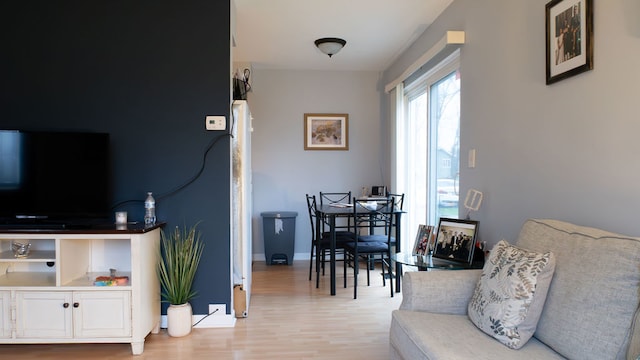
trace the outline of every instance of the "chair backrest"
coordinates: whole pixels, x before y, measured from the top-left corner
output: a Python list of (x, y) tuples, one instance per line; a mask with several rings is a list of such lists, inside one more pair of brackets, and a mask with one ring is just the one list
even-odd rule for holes
[(320, 192), (320, 205), (331, 204), (339, 203), (350, 204), (352, 199), (351, 190), (347, 192)]
[(394, 199), (394, 205), (397, 209), (402, 210), (403, 210), (403, 205), (405, 193), (401, 194), (388, 193), (388, 197), (390, 197)]
[(316, 206), (317, 204), (315, 195), (312, 195), (306, 194), (306, 198), (307, 202), (309, 216), (312, 234), (312, 239), (315, 239), (316, 234), (315, 230), (316, 222)]
[(392, 241), (392, 231), (394, 216), (394, 197), (389, 197), (385, 199), (373, 201), (353, 199), (353, 219), (356, 233), (363, 235), (362, 232), (369, 234), (373, 234), (376, 228), (379, 229), (383, 229), (383, 233), (387, 236), (387, 241), (388, 243)]
[[(351, 191), (346, 192), (319, 192), (320, 202), (320, 206), (326, 205), (337, 204), (351, 204), (352, 198)], [(342, 218), (336, 222), (336, 228), (341, 229), (345, 229), (349, 232), (351, 228), (350, 222), (348, 218)], [(325, 227), (325, 223), (323, 220), (321, 231), (324, 232), (328, 230)]]

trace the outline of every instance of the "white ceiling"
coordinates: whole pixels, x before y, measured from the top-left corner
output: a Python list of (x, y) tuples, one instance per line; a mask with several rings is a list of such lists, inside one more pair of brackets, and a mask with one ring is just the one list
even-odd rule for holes
[[(235, 47), (233, 51), (233, 62), (251, 63), (254, 68), (303, 70), (316, 70), (381, 71), (387, 68), (441, 13), (454, 0), (234, 0), (236, 8), (236, 20)], [(314, 40), (323, 37), (340, 37), (347, 41), (346, 46), (331, 58), (319, 51), (314, 44)]]

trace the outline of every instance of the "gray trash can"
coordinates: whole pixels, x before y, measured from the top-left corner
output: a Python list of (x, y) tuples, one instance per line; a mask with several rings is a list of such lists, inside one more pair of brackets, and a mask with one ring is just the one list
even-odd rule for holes
[(278, 264), (283, 264), (292, 265), (294, 252), (295, 234), (295, 223), (298, 212), (284, 211), (261, 212), (263, 220), (264, 244), (267, 265)]

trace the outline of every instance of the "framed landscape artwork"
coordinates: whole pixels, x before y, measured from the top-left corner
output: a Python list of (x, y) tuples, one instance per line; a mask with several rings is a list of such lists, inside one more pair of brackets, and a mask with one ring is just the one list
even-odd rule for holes
[(348, 114), (304, 114), (304, 150), (348, 150)]
[(546, 4), (546, 85), (551, 84), (571, 76), (593, 69), (593, 0), (553, 0)]

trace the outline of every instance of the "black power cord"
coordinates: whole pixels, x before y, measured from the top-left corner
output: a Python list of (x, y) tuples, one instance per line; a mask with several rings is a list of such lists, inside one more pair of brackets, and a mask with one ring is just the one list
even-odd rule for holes
[[(232, 133), (226, 133), (217, 137), (211, 141), (204, 152), (201, 165), (197, 173), (184, 183), (172, 190), (162, 194), (155, 196), (156, 203), (160, 201), (174, 195), (178, 193), (190, 185), (198, 179), (202, 174), (206, 166), (206, 161), (208, 154), (215, 144), (226, 136), (233, 137)], [(112, 210), (116, 209), (126, 204), (131, 203), (143, 203), (145, 200), (131, 199), (129, 200), (121, 201), (112, 206)]]
[(226, 133), (213, 139), (207, 147), (204, 153), (202, 160), (201, 166), (197, 173), (190, 179), (183, 184), (172, 190), (166, 193), (157, 195), (156, 202), (174, 195), (184, 189), (191, 184), (197, 180), (203, 173), (206, 166), (206, 159), (209, 152), (217, 142), (226, 136), (232, 137), (231, 133)]
[(215, 309), (214, 311), (206, 315), (194, 324), (191, 326), (194, 327), (204, 320), (205, 319), (210, 316), (214, 314), (219, 311), (219, 309)]

